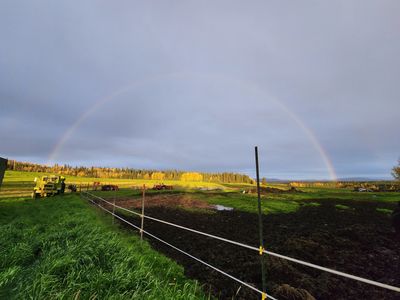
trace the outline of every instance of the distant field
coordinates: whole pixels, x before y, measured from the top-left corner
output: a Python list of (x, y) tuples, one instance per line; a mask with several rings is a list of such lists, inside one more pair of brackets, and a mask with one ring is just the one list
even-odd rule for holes
[[(195, 182), (177, 181), (165, 180), (161, 181), (157, 180), (146, 180), (134, 179), (130, 180), (126, 179), (104, 178), (76, 177), (76, 176), (63, 175), (66, 179), (66, 184), (76, 184), (85, 188), (89, 185), (91, 185), (95, 182), (100, 182), (105, 184), (110, 183), (114, 184), (124, 188), (140, 187), (144, 184), (148, 187), (152, 187), (156, 184), (163, 183), (167, 185), (172, 185), (179, 188), (202, 188), (200, 187), (215, 189), (224, 189), (228, 188), (218, 183), (202, 182)], [(31, 172), (11, 171), (6, 171), (2, 187), (0, 189), (0, 198), (21, 197), (29, 196), (31, 193), (34, 186), (34, 178), (54, 174), (52, 173)]]
[[(339, 188), (329, 188), (320, 187), (316, 188), (298, 188), (299, 193), (263, 193), (262, 198), (276, 201), (271, 204), (276, 207), (283, 206), (284, 211), (288, 206), (288, 212), (296, 206), (293, 201), (302, 200), (308, 201), (315, 199), (333, 199), (388, 202), (400, 201), (400, 193), (392, 192), (355, 192), (349, 189)], [(217, 193), (210, 191), (209, 195), (205, 197), (211, 203), (218, 202), (222, 202), (228, 205), (248, 211), (253, 211), (257, 208), (253, 204), (249, 205), (248, 199), (253, 199), (256, 195), (241, 194), (242, 191), (255, 190), (255, 185), (247, 184), (222, 184), (206, 182), (196, 182), (174, 181), (164, 180), (162, 183), (174, 186), (177, 190), (185, 190), (191, 192), (192, 189), (204, 188), (211, 189), (221, 189), (222, 193)], [(0, 190), (0, 199), (11, 198), (25, 197), (30, 195), (34, 186), (34, 178), (53, 174), (34, 172), (6, 171), (3, 184)], [(147, 188), (151, 188), (156, 184), (161, 183), (159, 180), (119, 179), (66, 176), (66, 184), (76, 184), (84, 189), (89, 185), (89, 187), (95, 182), (100, 182), (105, 184), (110, 183), (118, 185), (123, 190), (118, 193), (122, 195), (130, 194), (133, 187), (142, 187), (144, 183)], [(273, 183), (266, 186), (287, 190), (289, 188), (287, 184)], [(232, 192), (230, 197), (226, 197), (226, 192)], [(199, 197), (204, 197), (204, 193), (199, 193)], [(279, 201), (286, 201), (278, 205)], [(216, 197), (209, 197), (214, 194)]]

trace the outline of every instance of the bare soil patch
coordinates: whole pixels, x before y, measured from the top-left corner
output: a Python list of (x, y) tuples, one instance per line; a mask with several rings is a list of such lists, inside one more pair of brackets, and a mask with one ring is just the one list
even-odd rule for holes
[[(376, 212), (377, 203), (359, 201), (317, 200), (311, 202), (320, 202), (320, 206), (303, 206), (295, 213), (264, 215), (265, 248), (275, 252), (367, 278), (398, 286), (400, 285), (400, 241), (396, 240), (390, 224), (390, 217)], [(317, 299), (399, 299), (399, 294), (326, 273), (266, 255), (267, 273), (267, 286), (269, 293), (279, 299), (312, 299), (311, 295)], [(257, 252), (228, 244), (145, 219), (145, 229), (176, 246), (261, 289), (260, 257)], [(174, 200), (179, 205), (191, 203), (189, 199), (182, 197), (155, 197), (153, 207), (146, 206), (146, 214), (161, 219), (258, 247), (257, 215), (238, 211), (223, 211), (210, 214), (168, 207)], [(193, 260), (154, 240), (148, 239), (153, 247), (183, 265), (187, 276), (198, 280), (204, 285), (204, 289), (219, 299), (260, 299), (259, 295)], [(334, 206), (338, 204), (349, 206), (353, 209), (339, 210)], [(140, 221), (137, 217), (129, 216), (130, 221), (138, 225)], [(379, 207), (385, 206), (392, 209), (394, 204), (380, 202)]]
[[(161, 207), (185, 208), (192, 209), (211, 209), (212, 206), (201, 200), (193, 199), (190, 195), (184, 194), (175, 194), (171, 195), (165, 194), (160, 194), (158, 195), (146, 195), (145, 200), (145, 208), (146, 208)], [(141, 208), (141, 198), (117, 198), (116, 203), (118, 205), (125, 208), (132, 208), (137, 209)]]

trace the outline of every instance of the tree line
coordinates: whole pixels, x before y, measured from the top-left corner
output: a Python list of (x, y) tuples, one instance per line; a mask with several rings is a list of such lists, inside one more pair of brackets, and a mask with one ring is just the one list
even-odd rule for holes
[(133, 179), (151, 179), (160, 181), (165, 180), (199, 181), (222, 183), (248, 183), (253, 184), (254, 180), (248, 176), (243, 174), (226, 172), (220, 173), (190, 172), (175, 170), (153, 170), (126, 168), (94, 167), (76, 166), (66, 165), (68, 164), (61, 165), (55, 164), (51, 166), (26, 162), (21, 162), (14, 160), (8, 160), (7, 170), (34, 172), (53, 173), (81, 177), (104, 178)]

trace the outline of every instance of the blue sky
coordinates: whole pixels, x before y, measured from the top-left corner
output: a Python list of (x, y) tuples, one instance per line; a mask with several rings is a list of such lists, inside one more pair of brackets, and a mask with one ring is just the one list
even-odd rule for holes
[(390, 172), (400, 155), (398, 124), (400, 105), (400, 22), (398, 1), (251, 1), (93, 1), (0, 1), (0, 156), (43, 163), (52, 162), (86, 165), (117, 166), (144, 168), (242, 172), (254, 176), (253, 146), (260, 146), (261, 172), (263, 176), (287, 179), (330, 179), (334, 172), (340, 177), (390, 178)]

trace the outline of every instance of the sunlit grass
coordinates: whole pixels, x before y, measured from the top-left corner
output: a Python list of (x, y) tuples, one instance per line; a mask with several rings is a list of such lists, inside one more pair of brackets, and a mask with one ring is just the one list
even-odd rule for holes
[[(325, 201), (329, 202), (339, 200), (349, 201), (350, 204), (353, 201), (386, 202), (398, 201), (400, 193), (377, 193), (371, 194), (359, 193), (347, 190), (341, 190), (340, 192), (332, 193), (328, 190), (325, 195), (323, 188), (318, 189), (313, 189), (312, 191), (296, 193), (287, 192), (279, 193), (268, 193), (261, 195), (263, 213), (283, 213), (294, 212), (302, 206), (319, 206)], [(248, 193), (243, 194), (241, 189), (237, 190), (211, 191), (203, 191), (183, 188), (170, 191), (162, 191), (146, 190), (146, 195), (149, 196), (157, 194), (169, 195), (178, 194), (184, 194), (189, 195), (196, 199), (206, 202), (212, 205), (218, 204), (234, 208), (238, 210), (255, 213), (258, 211), (257, 193), (248, 194)], [(139, 198), (143, 195), (141, 190), (123, 189), (117, 192), (112, 191), (108, 192), (97, 191), (96, 194), (105, 198)], [(345, 209), (343, 204), (339, 204), (338, 209)]]
[(336, 204), (335, 207), (340, 210), (347, 210), (352, 209), (348, 206), (340, 204)]
[(390, 214), (394, 211), (392, 209), (382, 208), (376, 208), (376, 211), (386, 214)]
[[(173, 186), (176, 188), (187, 188), (191, 189), (196, 188), (223, 189), (227, 188), (221, 184), (210, 182), (195, 182), (179, 181), (165, 180), (161, 181), (157, 180), (131, 179), (100, 178), (81, 177), (65, 175), (67, 185), (72, 184), (76, 184), (80, 189), (85, 190), (92, 187), (94, 182), (99, 182), (102, 184), (114, 184), (120, 187), (125, 188), (141, 187), (145, 184), (147, 188), (152, 188), (154, 185), (162, 183)], [(6, 171), (3, 184), (0, 190), (0, 199), (5, 198), (17, 197), (30, 195), (34, 186), (34, 178), (54, 174), (52, 173), (31, 172), (13, 171)]]
[(185, 279), (182, 268), (175, 263), (152, 250), (149, 245), (131, 234), (125, 233), (112, 226), (109, 218), (91, 207), (75, 195), (66, 195), (37, 200), (15, 201), (0, 201), (0, 299), (142, 299), (206, 299), (195, 282)]

